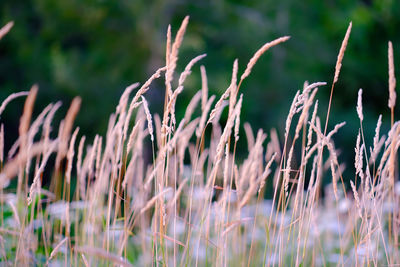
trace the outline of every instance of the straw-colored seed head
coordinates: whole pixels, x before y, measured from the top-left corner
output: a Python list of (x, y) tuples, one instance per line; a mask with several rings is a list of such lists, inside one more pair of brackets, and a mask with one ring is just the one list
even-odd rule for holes
[(388, 55), (389, 75), (389, 96), (388, 107), (390, 108), (394, 108), (396, 100), (396, 93), (395, 89), (396, 85), (395, 73), (394, 64), (393, 49), (392, 44), (389, 40), (388, 45)]
[(274, 46), (278, 45), (279, 43), (286, 42), (289, 38), (290, 40), (290, 36), (284, 36), (272, 41), (265, 44), (258, 50), (250, 60), (245, 71), (244, 72), (241, 77), (241, 81), (248, 77), (251, 72), (252, 69), (258, 60), (261, 56), (263, 54), (269, 49)]
[(344, 55), (348, 42), (349, 37), (351, 32), (352, 24), (352, 22), (351, 21), (348, 27), (343, 41), (338, 55), (336, 64), (335, 68), (335, 72), (333, 84), (334, 84), (337, 82), (340, 72)]
[(360, 88), (358, 92), (357, 108), (356, 106), (356, 108), (358, 116), (361, 122), (363, 121), (363, 117), (362, 100), (362, 89)]
[(4, 161), (4, 124), (1, 124), (0, 131), (0, 163), (3, 163)]
[(12, 21), (10, 22), (9, 22), (4, 26), (0, 29), (0, 40), (10, 31), (14, 24), (14, 22)]
[(337, 177), (334, 164), (332, 160), (330, 162), (331, 173), (332, 175), (332, 180), (333, 190), (336, 201), (338, 201), (337, 183)]
[(2, 103), (0, 107), (0, 116), (5, 109), (9, 102), (10, 102), (14, 99), (19, 97), (28, 95), (30, 93), (26, 91), (22, 91), (24, 92), (20, 92), (9, 95)]
[[(182, 22), (182, 23), (179, 29), (175, 38), (175, 40), (170, 49), (170, 53), (167, 51), (167, 59), (168, 63), (167, 68), (165, 75), (166, 90), (168, 95), (168, 97), (172, 97), (172, 91), (171, 84), (176, 67), (176, 64), (178, 59), (178, 55), (179, 49), (182, 43), (183, 39), (189, 20), (189, 16), (186, 16)], [(169, 28), (167, 36), (167, 49), (168, 51), (169, 49), (169, 45), (171, 38), (170, 28)]]
[(71, 178), (72, 164), (75, 153), (74, 147), (76, 138), (79, 131), (79, 127), (77, 127), (72, 135), (69, 146), (67, 156), (68, 160), (68, 164), (66, 174), (66, 180), (69, 185)]
[(29, 128), (31, 118), (34, 104), (38, 90), (38, 86), (37, 85), (33, 85), (25, 102), (23, 114), (20, 120), (19, 133), (20, 137), (22, 138), (20, 146), (21, 148), (25, 148), (26, 142), (26, 134)]
[(72, 129), (73, 125), (73, 123), (79, 111), (81, 103), (81, 98), (79, 97), (75, 97), (72, 102), (70, 107), (68, 111), (65, 119), (65, 123), (63, 131), (62, 137), (64, 140), (68, 139)]
[(171, 25), (168, 25), (167, 34), (166, 52), (166, 64), (168, 67), (169, 63), (170, 56), (171, 50)]
[(360, 218), (362, 218), (362, 214), (360, 202), (359, 196), (356, 188), (352, 180), (350, 180), (351, 186), (353, 193), (357, 208), (357, 211)]
[(142, 96), (143, 105), (147, 120), (148, 124), (148, 128), (150, 136), (152, 141), (154, 141), (153, 129), (152, 118), (151, 114), (148, 107), (148, 104), (145, 98)]
[(75, 97), (71, 103), (70, 107), (66, 115), (64, 122), (63, 128), (61, 132), (60, 139), (60, 148), (57, 155), (56, 162), (56, 168), (58, 169), (60, 166), (61, 160), (66, 156), (67, 152), (68, 142), (73, 126), (73, 124), (78, 113), (80, 108), (81, 102), (81, 98), (79, 97)]
[(207, 103), (208, 97), (208, 83), (206, 71), (205, 67), (203, 65), (201, 66), (200, 67), (201, 72), (202, 90), (201, 88), (202, 95), (201, 108), (203, 112), (205, 108)]

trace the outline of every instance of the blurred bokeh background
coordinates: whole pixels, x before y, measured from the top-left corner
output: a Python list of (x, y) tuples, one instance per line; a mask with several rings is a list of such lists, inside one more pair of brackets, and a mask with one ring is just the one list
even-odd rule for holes
[[(35, 109), (37, 113), (49, 103), (60, 100), (64, 103), (59, 116), (63, 116), (72, 98), (78, 95), (82, 97), (82, 107), (76, 123), (89, 138), (98, 133), (104, 134), (109, 116), (114, 110), (120, 96), (126, 86), (134, 82), (143, 82), (158, 68), (164, 65), (165, 42), (168, 23), (172, 25), (174, 36), (184, 16), (190, 15), (190, 21), (180, 53), (178, 70), (182, 70), (191, 58), (203, 53), (209, 55), (200, 63), (206, 66), (211, 94), (221, 95), (229, 84), (233, 60), (239, 58), (240, 74), (254, 52), (265, 43), (283, 35), (291, 35), (290, 41), (273, 48), (263, 56), (241, 88), (244, 98), (242, 120), (250, 122), (254, 129), (263, 128), (266, 132), (274, 126), (282, 134), (288, 110), (295, 92), (302, 87), (304, 82), (326, 81), (329, 85), (319, 90), (320, 113), (324, 121), (337, 54), (349, 23), (353, 21), (353, 28), (345, 56), (340, 78), (335, 90), (330, 125), (344, 121), (348, 123), (335, 138), (336, 146), (349, 152), (341, 155), (341, 161), (351, 164), (354, 154), (353, 149), (359, 124), (356, 112), (357, 90), (363, 88), (364, 112), (367, 143), (372, 143), (373, 130), (379, 114), (383, 114), (384, 128), (389, 129), (390, 113), (388, 108), (387, 41), (393, 41), (396, 67), (400, 71), (400, 0), (279, 0), (224, 1), (218, 0), (192, 1), (74, 0), (63, 1), (45, 0), (0, 0), (0, 22), (2, 26), (12, 19), (15, 23), (13, 29), (0, 43), (0, 100), (14, 92), (27, 90), (36, 82), (39, 86), (39, 94)], [(182, 115), (189, 100), (200, 87), (199, 63), (187, 81), (185, 89), (177, 104), (178, 115)], [(13, 102), (0, 118), (6, 125), (6, 132), (15, 134), (22, 109), (23, 99)], [(152, 87), (147, 95), (152, 112), (162, 112), (164, 89), (161, 83)], [(399, 104), (395, 111), (399, 119)], [(11, 134), (5, 138), (15, 139)]]

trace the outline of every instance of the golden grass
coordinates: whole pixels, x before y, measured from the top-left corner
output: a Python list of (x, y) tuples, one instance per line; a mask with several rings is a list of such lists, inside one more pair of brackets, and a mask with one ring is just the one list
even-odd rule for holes
[[(222, 266), (369, 266), (394, 265), (400, 261), (400, 254), (398, 249), (400, 184), (397, 180), (397, 152), (399, 145), (400, 124), (393, 121), (389, 132), (381, 136), (382, 116), (378, 120), (372, 147), (368, 151), (363, 129), (362, 89), (355, 106), (361, 125), (355, 147), (354, 177), (350, 177), (350, 185), (344, 183), (343, 169), (334, 140), (344, 123), (338, 123), (328, 132), (329, 110), (351, 29), (351, 22), (338, 55), (324, 130), (318, 112), (317, 91), (325, 82), (307, 83), (296, 93), (288, 115), (282, 141), (274, 129), (269, 134), (260, 129), (256, 134), (248, 123), (244, 123), (245, 138), (241, 138), (241, 108), (246, 99), (238, 93), (243, 80), (248, 77), (261, 55), (274, 46), (287, 41), (290, 37), (282, 37), (267, 43), (251, 58), (241, 78), (237, 79), (239, 65), (237, 60), (233, 61), (232, 75), (227, 89), (214, 105), (215, 95), (209, 96), (206, 68), (201, 66), (201, 89), (190, 101), (183, 119), (175, 116), (176, 101), (195, 65), (205, 54), (192, 59), (174, 82), (179, 51), (189, 20), (186, 16), (172, 44), (172, 29), (167, 27), (166, 65), (158, 69), (140, 88), (138, 82), (127, 87), (110, 119), (105, 137), (98, 135), (92, 140), (87, 139), (74, 124), (81, 102), (80, 98), (74, 98), (63, 121), (58, 126), (52, 119), (60, 106), (59, 102), (48, 106), (31, 122), (38, 87), (34, 85), (30, 92), (16, 93), (7, 98), (0, 107), (0, 115), (12, 99), (28, 94), (20, 122), (19, 135), (8, 153), (8, 158), (4, 158), (4, 125), (0, 130), (1, 169), (0, 176), (0, 261), (6, 265), (45, 265), (58, 264), (80, 266), (113, 265), (118, 266), (203, 266), (207, 264)], [(163, 115), (152, 114), (145, 95), (154, 80), (160, 78), (165, 71), (165, 105)], [(392, 46), (389, 42), (389, 105), (393, 116), (395, 84)], [(247, 142), (248, 154), (241, 162), (236, 157), (237, 142)], [(44, 170), (53, 171), (50, 187), (43, 182)], [(272, 200), (264, 199), (264, 192), (270, 185), (274, 193)], [(224, 124), (219, 120), (226, 106), (228, 118)], [(12, 179), (17, 179), (17, 189), (9, 185)], [(8, 26), (0, 30), (0, 38), (9, 30)], [(322, 180), (332, 180), (323, 189)], [(55, 156), (54, 167), (48, 162)], [(319, 197), (324, 189), (325, 198)]]

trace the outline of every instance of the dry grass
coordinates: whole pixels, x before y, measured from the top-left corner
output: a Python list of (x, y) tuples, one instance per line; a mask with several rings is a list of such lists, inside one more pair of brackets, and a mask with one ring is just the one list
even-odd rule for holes
[[(183, 21), (173, 43), (170, 26), (167, 35), (166, 63), (140, 87), (131, 99), (131, 94), (139, 84), (133, 84), (126, 89), (109, 121), (105, 137), (97, 135), (93, 141), (88, 140), (73, 126), (80, 107), (80, 99), (76, 98), (57, 130), (53, 117), (61, 103), (51, 104), (31, 123), (37, 87), (33, 87), (27, 97), (19, 128), (19, 136), (5, 159), (3, 124), (0, 133), (1, 163), (0, 186), (0, 261), (6, 266), (41, 265), (110, 266), (203, 266), (207, 264), (219, 266), (393, 266), (400, 262), (398, 245), (400, 217), (398, 204), (400, 200), (400, 185), (397, 179), (397, 152), (399, 145), (400, 124), (393, 121), (391, 130), (385, 135), (379, 134), (382, 121), (379, 116), (372, 147), (368, 147), (363, 131), (362, 89), (355, 107), (361, 122), (355, 148), (355, 176), (350, 179), (351, 186), (345, 184), (342, 175), (344, 167), (339, 161), (333, 138), (345, 124), (341, 122), (328, 131), (328, 116), (323, 130), (318, 112), (317, 91), (327, 83), (306, 84), (295, 96), (287, 118), (282, 147), (274, 129), (269, 137), (261, 128), (255, 135), (249, 123), (243, 124), (247, 141), (240, 137), (240, 116), (243, 98), (239, 93), (241, 83), (250, 73), (259, 57), (270, 48), (289, 39), (282, 37), (266, 44), (252, 58), (238, 81), (238, 60), (234, 61), (231, 81), (226, 91), (212, 107), (216, 96), (208, 96), (206, 68), (201, 65), (202, 89), (192, 99), (183, 120), (175, 117), (175, 102), (184, 87), (184, 81), (204, 54), (191, 60), (181, 75), (175, 75), (179, 51), (189, 18)], [(154, 80), (160, 78), (164, 71), (166, 88), (164, 112), (161, 116), (151, 114), (145, 95)], [(389, 68), (390, 108), (393, 115), (395, 93), (395, 84), (392, 46), (389, 42)], [(345, 49), (350, 36), (351, 23), (338, 56), (331, 93), (338, 79)], [(248, 144), (248, 156), (240, 165), (235, 158), (238, 141)], [(53, 171), (50, 187), (42, 185), (44, 170)], [(13, 98), (28, 95), (22, 92), (11, 95), (1, 105), (0, 114)], [(273, 200), (263, 199), (266, 186), (273, 186)], [(219, 119), (226, 106), (228, 118), (223, 125)], [(0, 38), (9, 30), (11, 23), (0, 30)], [(322, 179), (331, 179), (332, 183), (323, 188)], [(55, 166), (49, 165), (51, 156), (55, 158)], [(145, 156), (147, 151), (153, 152), (150, 160)], [(198, 108), (201, 116), (192, 118)], [(323, 189), (326, 197), (319, 197)]]

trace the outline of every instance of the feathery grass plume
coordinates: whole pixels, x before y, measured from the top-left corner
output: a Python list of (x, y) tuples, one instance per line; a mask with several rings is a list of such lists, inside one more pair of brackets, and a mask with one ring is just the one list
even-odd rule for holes
[[(323, 136), (320, 130), (318, 130), (317, 134), (319, 135), (322, 141), (327, 147), (330, 154), (330, 158), (328, 160), (330, 166), (332, 177), (332, 182), (333, 190), (336, 201), (338, 201), (339, 200), (337, 188), (337, 182), (338, 178), (341, 174), (341, 170), (339, 162), (338, 163), (337, 153), (335, 149), (332, 141), (330, 140), (332, 135), (338, 131), (338, 129), (344, 125), (344, 123), (342, 123), (336, 125), (334, 130), (330, 131), (331, 135), (326, 137)], [(337, 170), (336, 172), (336, 167), (334, 166), (337, 166)]]
[(388, 107), (392, 109), (393, 108), (395, 107), (396, 97), (396, 93), (395, 89), (396, 85), (395, 71), (394, 64), (393, 50), (392, 43), (390, 40), (388, 43), (388, 61), (389, 71), (388, 69), (389, 75), (389, 96)]
[(361, 136), (360, 130), (357, 136), (357, 137), (357, 138), (355, 150), (355, 163), (356, 175), (360, 173), (360, 172), (362, 173), (363, 160), (362, 145), (360, 144)]
[[(168, 58), (168, 62), (167, 69), (165, 75), (166, 92), (167, 92), (169, 98), (173, 97), (172, 96), (172, 88), (171, 81), (172, 83), (174, 73), (176, 68), (176, 64), (178, 59), (178, 55), (179, 49), (182, 43), (183, 39), (189, 20), (189, 16), (186, 16), (182, 22), (182, 23), (176, 35), (174, 43), (172, 44), (171, 51), (172, 52), (166, 54), (169, 54)], [(169, 45), (171, 38), (169, 37), (167, 41), (167, 50)], [(167, 36), (170, 36), (170, 30), (169, 29)]]
[(229, 102), (230, 112), (234, 111), (233, 110), (234, 105), (236, 104), (237, 90), (237, 81), (238, 63), (238, 59), (235, 59), (233, 66), (232, 77), (230, 87), (229, 86), (230, 90)]
[[(217, 102), (213, 110), (211, 111), (210, 116), (207, 122), (207, 124), (212, 123), (215, 118), (216, 115), (222, 107), (225, 99), (227, 99), (229, 95), (233, 96), (234, 95), (236, 99), (236, 97), (237, 91), (236, 93), (237, 84), (236, 86), (237, 80), (238, 62), (239, 61), (235, 60), (233, 66), (233, 68), (231, 82), (229, 86), (224, 93)], [(233, 104), (234, 106), (235, 102), (236, 101), (230, 100), (230, 105)], [(232, 113), (231, 108), (233, 111), (233, 106), (229, 108)]]
[(178, 81), (178, 87), (183, 85), (187, 77), (187, 76), (191, 74), (191, 70), (194, 65), (195, 64), (202, 59), (207, 56), (206, 54), (202, 54), (198, 56), (197, 56), (190, 61), (187, 65), (184, 70), (181, 74)]
[(0, 29), (0, 40), (10, 31), (14, 24), (14, 23), (15, 22), (11, 21), (9, 22), (4, 26)]
[(65, 176), (66, 176), (66, 181), (69, 185), (71, 179), (71, 175), (73, 158), (75, 153), (75, 148), (74, 150), (75, 142), (76, 138), (79, 131), (79, 127), (77, 127), (74, 132), (71, 138), (69, 147), (67, 155), (68, 164)]
[(181, 136), (178, 141), (179, 144), (178, 149), (178, 155), (180, 162), (181, 167), (180, 171), (183, 176), (184, 166), (184, 158), (185, 152), (188, 147), (190, 143), (189, 142), (193, 134), (200, 119), (198, 118), (197, 118), (192, 121), (188, 123), (184, 130), (182, 132)]
[(67, 112), (64, 122), (64, 126), (61, 133), (60, 140), (60, 146), (56, 159), (56, 169), (59, 169), (60, 167), (61, 160), (66, 156), (67, 152), (68, 141), (73, 125), (75, 119), (79, 111), (81, 103), (81, 98), (79, 97), (75, 97), (72, 101), (69, 109)]
[(292, 162), (294, 146), (291, 146), (287, 159), (286, 168), (284, 171), (283, 184), (284, 182), (284, 189), (286, 197), (288, 197), (289, 190), (289, 186), (290, 172), (292, 171), (291, 166), (291, 162)]
[(130, 107), (132, 107), (133, 108), (135, 104), (139, 99), (142, 95), (148, 91), (152, 82), (156, 79), (160, 77), (162, 72), (167, 70), (167, 67), (162, 67), (158, 69), (157, 70), (143, 85), (142, 85), (135, 95), (131, 102)]
[(399, 146), (398, 141), (398, 137), (400, 132), (400, 128), (398, 124), (394, 126), (394, 129), (396, 130), (393, 130), (392, 139), (390, 146), (388, 149), (389, 150), (390, 149), (389, 165), (388, 167), (389, 175), (388, 179), (391, 186), (394, 186), (395, 180), (395, 172), (397, 156), (397, 151)]
[(251, 72), (252, 69), (260, 57), (269, 49), (274, 46), (278, 45), (279, 43), (286, 42), (286, 41), (291, 38), (288, 36), (284, 36), (272, 41), (265, 44), (255, 53), (248, 63), (246, 68), (240, 79), (240, 81), (242, 81), (247, 77), (248, 77)]
[(28, 95), (30, 93), (27, 91), (21, 91), (23, 92), (14, 93), (8, 96), (2, 103), (0, 107), (0, 115), (2, 114), (8, 104), (13, 100), (19, 97)]
[[(141, 104), (138, 102), (142, 95), (146, 93), (149, 89), (151, 84), (153, 81), (161, 76), (161, 73), (167, 69), (167, 67), (162, 67), (157, 70), (140, 88), (135, 95), (130, 104), (124, 124), (124, 139), (127, 135), (127, 132), (129, 124), (132, 114), (133, 110)], [(130, 86), (133, 86), (137, 84), (134, 84)]]
[(292, 102), (287, 119), (286, 118), (285, 131), (285, 139), (287, 138), (289, 133), (291, 122), (293, 118), (293, 117), (296, 113), (297, 106), (299, 105), (299, 99), (300, 91), (297, 91), (295, 96)]
[[(167, 105), (167, 107), (164, 113), (164, 116), (162, 124), (162, 132), (164, 133), (169, 132), (169, 133), (173, 131), (175, 127), (176, 123), (175, 110), (175, 106), (178, 95), (182, 92), (184, 88), (183, 86), (179, 86), (173, 93)], [(168, 125), (169, 121), (169, 117), (171, 119), (170, 122), (171, 122), (170, 127)], [(168, 129), (169, 131), (166, 130)]]
[[(233, 72), (234, 74), (232, 77), (232, 83), (231, 81), (232, 86), (231, 87), (231, 91), (229, 105), (231, 107), (231, 111), (233, 111), (233, 106), (234, 106), (236, 102), (237, 92), (237, 84), (236, 86), (237, 81), (236, 74), (238, 70), (238, 62), (237, 58), (234, 62)], [(236, 117), (235, 122), (234, 134), (235, 138), (235, 142), (237, 142), (239, 139), (240, 116), (241, 110), (240, 108), (239, 111)]]
[(267, 146), (267, 149), (265, 157), (265, 161), (272, 157), (273, 153), (275, 153), (278, 155), (275, 157), (276, 161), (279, 161), (281, 156), (281, 151), (280, 144), (278, 136), (276, 129), (275, 130), (274, 128), (270, 130), (270, 141)]
[(228, 87), (228, 88), (216, 103), (214, 108), (211, 112), (209, 118), (207, 122), (207, 124), (212, 123), (215, 118), (216, 114), (218, 113), (219, 109), (221, 109), (223, 105), (225, 99), (227, 99), (230, 93), (230, 87)]
[(121, 114), (125, 112), (125, 108), (127, 104), (130, 94), (133, 90), (139, 86), (139, 83), (134, 83), (130, 85), (129, 85), (124, 91), (121, 96), (118, 104), (116, 108), (116, 114)]
[(258, 193), (260, 193), (262, 189), (265, 185), (265, 181), (268, 176), (269, 175), (271, 171), (270, 169), (273, 162), (274, 161), (277, 154), (277, 152), (274, 152), (274, 153), (271, 157), (266, 166), (263, 173), (261, 181), (259, 188)]
[[(10, 179), (16, 176), (18, 172), (20, 166), (24, 166), (25, 165), (27, 160), (28, 160), (28, 153), (24, 150), (20, 152), (19, 152), (17, 156), (7, 163), (2, 170), (0, 174), (0, 188), (4, 188), (6, 186)], [(43, 153), (45, 146), (44, 147), (44, 142), (39, 142), (32, 145), (29, 155), (29, 157), (34, 157)], [(55, 140), (50, 143), (50, 147), (54, 145), (54, 143), (58, 143), (58, 140)]]
[(373, 147), (374, 148), (370, 149), (370, 162), (373, 163), (375, 162), (377, 155), (379, 152), (384, 142), (384, 138), (380, 138), (380, 130), (382, 123), (382, 115), (379, 115), (379, 116), (375, 130), (375, 134), (373, 140)]
[(257, 136), (255, 145), (250, 152), (248, 160), (249, 164), (247, 168), (242, 171), (242, 178), (239, 187), (244, 188), (244, 181), (248, 182), (248, 187), (244, 195), (240, 201), (239, 207), (242, 208), (258, 190), (259, 187), (263, 180), (265, 180), (269, 174), (269, 168), (262, 173), (260, 173), (262, 164), (261, 156), (263, 152), (262, 144), (266, 138), (267, 135), (262, 132), (260, 129)]
[(38, 116), (32, 124), (29, 130), (28, 131), (27, 146), (28, 144), (27, 150), (28, 156), (28, 160), (25, 166), (25, 172), (28, 177), (29, 175), (31, 164), (31, 158), (29, 157), (30, 149), (34, 141), (34, 139), (46, 115), (52, 108), (53, 104), (49, 104)]
[(51, 127), (51, 123), (57, 110), (62, 106), (61, 101), (59, 101), (53, 105), (53, 107), (47, 115), (43, 125), (43, 130), (42, 134), (45, 144), (47, 144), (50, 138)]
[(339, 129), (343, 127), (345, 124), (346, 126), (346, 122), (342, 122), (337, 124), (336, 124), (332, 130), (326, 135), (326, 139), (329, 141), (333, 135), (337, 133)]
[(374, 149), (375, 150), (378, 144), (380, 136), (380, 130), (382, 123), (382, 115), (379, 115), (376, 128), (375, 129), (375, 135), (373, 139), (373, 143)]
[[(95, 173), (94, 170), (95, 162), (97, 153), (96, 153), (98, 146), (99, 136), (97, 133), (96, 135), (93, 142), (93, 143), (91, 147), (90, 154), (89, 152), (87, 156), (88, 160), (88, 166), (87, 164), (89, 178), (93, 178)], [(115, 171), (112, 173), (116, 174), (116, 170), (115, 169), (118, 168), (117, 164), (117, 163), (114, 157), (114, 168), (115, 167), (113, 170)], [(115, 138), (114, 140), (116, 143), (117, 138)], [(117, 158), (119, 158), (118, 156), (114, 156)]]
[[(87, 176), (88, 180), (88, 185), (90, 182), (90, 180), (94, 178), (94, 173), (93, 167), (95, 164), (96, 153), (97, 145), (99, 137), (97, 134), (94, 139), (93, 144), (88, 146), (87, 151), (82, 167), (81, 175), (80, 180), (81, 178), (81, 184), (85, 185), (84, 180)], [(116, 158), (112, 158), (110, 159), (113, 165), (113, 168), (115, 168), (114, 165), (116, 164), (115, 159)], [(116, 145), (116, 139), (117, 138), (113, 139), (113, 145)], [(99, 179), (95, 182), (99, 182), (100, 179)], [(116, 172), (111, 173), (115, 175)], [(82, 197), (84, 197), (84, 194), (82, 194)], [(90, 188), (87, 185), (88, 189)]]
[(131, 150), (133, 146), (134, 139), (136, 136), (138, 132), (139, 127), (141, 123), (140, 118), (139, 121), (137, 121), (133, 127), (129, 136), (127, 146), (127, 152), (129, 153)]
[(358, 193), (356, 188), (352, 180), (350, 180), (350, 182), (353, 193), (357, 208), (357, 211), (360, 218), (362, 218), (362, 214), (360, 201)]
[(337, 158), (335, 150), (330, 140), (335, 133), (337, 133), (338, 130), (345, 125), (345, 122), (340, 123), (336, 125), (335, 125), (334, 129), (329, 132), (328, 135), (324, 136), (320, 128), (318, 117), (317, 118), (317, 127), (313, 124), (309, 123), (310, 126), (317, 135), (318, 139), (318, 143), (314, 145), (311, 149), (310, 148), (305, 156), (304, 161), (307, 162), (312, 155), (312, 154), (317, 148), (319, 149), (326, 145), (331, 155), (335, 161), (334, 163), (339, 167), (339, 163), (337, 162)]
[(326, 82), (317, 82), (310, 84), (309, 85), (307, 81), (307, 84), (306, 82), (303, 88), (303, 91), (300, 96), (301, 100), (301, 102), (303, 102), (305, 103), (308, 99), (309, 98), (308, 95), (312, 90), (319, 87), (319, 86), (323, 86), (327, 84)]
[[(382, 156), (381, 156), (379, 165), (376, 172), (376, 176), (380, 175), (382, 171), (386, 169), (388, 172), (390, 168), (394, 168), (387, 162), (388, 157), (394, 155), (394, 146), (391, 146), (396, 143), (395, 140), (395, 136), (397, 132), (399, 129), (400, 122), (398, 121), (394, 123), (388, 134), (388, 138), (385, 140), (385, 144), (384, 145), (385, 149)], [(384, 175), (389, 175), (390, 173), (390, 172), (386, 174)], [(393, 147), (393, 152), (392, 150)]]
[(166, 66), (168, 66), (170, 61), (171, 47), (171, 25), (169, 24), (167, 29), (167, 33), (166, 50)]
[(164, 129), (164, 132), (167, 127), (168, 121), (168, 116), (170, 113), (171, 119), (172, 127), (174, 127), (176, 123), (175, 112), (175, 105), (178, 94), (180, 94), (184, 88), (183, 85), (188, 75), (190, 75), (192, 66), (207, 55), (206, 54), (202, 54), (192, 59), (181, 74), (179, 78), (178, 85), (177, 89), (171, 95), (167, 105), (166, 111), (164, 111), (163, 125), (162, 129)]
[[(228, 142), (225, 146), (225, 160), (223, 170), (223, 189), (225, 194), (227, 193), (228, 189), (228, 174), (230, 158), (228, 157), (230, 156)], [(225, 196), (226, 198), (226, 195)]]
[(118, 116), (118, 120), (116, 120), (118, 127), (122, 127), (121, 132), (122, 134), (117, 135), (117, 158), (121, 153), (122, 148), (124, 141), (125, 141), (127, 136), (128, 126), (130, 119), (131, 113), (129, 113), (133, 110), (128, 110), (128, 114), (126, 109), (128, 104), (129, 97), (132, 91), (137, 87), (138, 87), (139, 83), (134, 83), (126, 88), (122, 94), (119, 101), (118, 106), (117, 104), (115, 115)]
[(253, 132), (251, 126), (248, 122), (245, 122), (243, 126), (243, 127), (245, 131), (247, 142), (249, 152), (252, 146), (253, 148), (255, 140)]
[[(306, 151), (308, 151), (312, 143), (312, 134), (313, 132), (311, 126), (308, 130), (307, 139)], [(317, 109), (318, 111), (318, 100), (316, 100), (314, 106), (314, 108), (311, 119), (310, 124), (314, 125), (315, 124)]]
[(393, 142), (394, 144), (394, 137), (396, 133), (397, 129), (400, 125), (400, 121), (396, 121), (394, 125), (393, 125), (389, 131), (388, 136), (388, 137), (385, 142), (385, 148), (389, 147)]
[(206, 71), (205, 67), (202, 65), (201, 67), (200, 65), (201, 77), (201, 85), (202, 83), (201, 92), (201, 100), (202, 98), (201, 105), (201, 109), (203, 112), (205, 108), (207, 103), (208, 97), (208, 83)]
[(212, 95), (209, 100), (208, 100), (205, 108), (202, 113), (198, 127), (196, 130), (196, 137), (200, 137), (203, 131), (205, 126), (208, 113), (215, 98), (215, 95)]
[(379, 153), (380, 153), (383, 146), (385, 142), (385, 136), (382, 136), (377, 143), (377, 144), (372, 150), (370, 147), (370, 155), (369, 162), (372, 163), (376, 163), (377, 157)]
[(4, 124), (2, 123), (0, 127), (0, 163), (1, 165), (4, 161)]
[(25, 102), (24, 107), (23, 115), (21, 116), (19, 128), (20, 143), (20, 147), (22, 150), (26, 148), (27, 142), (27, 137), (26, 135), (28, 131), (31, 119), (34, 104), (38, 90), (38, 86), (37, 85), (33, 85), (31, 89)]
[[(44, 155), (40, 164), (39, 168), (36, 172), (32, 182), (27, 200), (28, 205), (30, 205), (32, 201), (34, 193), (40, 188), (40, 179), (46, 165), (51, 154), (58, 150), (57, 149), (58, 143), (56, 139), (49, 147), (47, 151), (43, 151)], [(28, 158), (29, 160), (29, 155)]]
[(79, 190), (80, 196), (83, 197), (85, 196), (85, 186), (84, 179), (82, 175), (82, 166), (83, 150), (86, 137), (84, 136), (82, 136), (80, 140), (78, 148), (78, 152), (76, 166), (77, 172), (76, 170), (77, 178), (77, 183), (79, 184), (79, 188), (76, 190)]
[(339, 129), (343, 127), (346, 123), (344, 122), (340, 123), (335, 125), (334, 129), (329, 132), (326, 136), (324, 136), (320, 128), (320, 126), (318, 126), (318, 118), (317, 121), (317, 126), (316, 126), (313, 124), (309, 123), (310, 125), (317, 134), (323, 145), (324, 145), (328, 144), (333, 135), (337, 133)]
[(241, 114), (240, 110), (241, 112), (240, 108), (239, 111), (235, 119), (234, 133), (235, 139), (235, 141), (236, 143), (239, 139), (239, 135), (240, 119), (240, 112)]
[(317, 92), (317, 89), (315, 89), (311, 95), (306, 101), (303, 105), (302, 110), (302, 112), (300, 116), (296, 127), (294, 141), (293, 141), (294, 143), (297, 139), (299, 135), (300, 131), (303, 126), (303, 124), (307, 119), (308, 115), (308, 111), (312, 104), (315, 96)]
[(8, 152), (7, 158), (10, 159), (12, 159), (16, 153), (19, 147), (20, 143), (20, 139), (19, 137), (11, 147)]
[(339, 200), (337, 190), (337, 175), (336, 173), (334, 164), (332, 160), (330, 162), (331, 173), (332, 175), (332, 180), (333, 190), (336, 201), (338, 201)]
[(364, 177), (363, 166), (363, 152), (365, 148), (365, 145), (363, 144), (361, 144), (361, 147), (359, 149), (359, 155), (358, 153), (359, 159), (357, 160), (358, 170), (356, 171), (360, 176), (362, 182), (364, 181), (365, 175)]
[(95, 168), (96, 172), (95, 176), (98, 177), (100, 176), (100, 170), (101, 158), (103, 154), (102, 151), (102, 143), (103, 137), (101, 136), (100, 135), (97, 145), (96, 165)]
[(142, 96), (143, 105), (147, 120), (148, 124), (148, 127), (149, 133), (151, 137), (151, 141), (154, 141), (153, 130), (152, 117), (150, 113), (146, 99)]
[[(160, 114), (155, 113), (153, 116), (155, 127), (155, 138), (157, 142), (157, 148), (160, 148), (162, 144), (161, 143), (161, 129), (162, 125), (160, 116), (158, 115)], [(138, 117), (135, 118), (138, 119)], [(186, 116), (186, 113), (185, 114)], [(189, 119), (190, 121), (190, 118)]]
[(344, 38), (338, 55), (337, 60), (335, 67), (335, 73), (333, 83), (334, 85), (338, 80), (338, 79), (340, 72), (344, 55), (348, 42), (351, 31), (352, 26), (352, 22), (350, 22), (348, 27)]
[(187, 106), (185, 113), (184, 118), (187, 123), (190, 122), (191, 117), (196, 107), (199, 102), (201, 97), (202, 97), (201, 93), (203, 92), (199, 91), (192, 97), (192, 98)]
[(358, 97), (356, 110), (357, 110), (358, 117), (359, 117), (361, 123), (363, 121), (363, 117), (362, 100), (362, 89), (360, 88), (358, 92)]
[(231, 133), (232, 127), (234, 126), (234, 122), (236, 117), (239, 113), (241, 108), (242, 103), (243, 95), (241, 94), (240, 98), (236, 105), (232, 114), (228, 119), (222, 135), (217, 146), (215, 158), (214, 156), (214, 163), (215, 167), (220, 161), (222, 157), (224, 149), (223, 148), (228, 140), (229, 137)]

